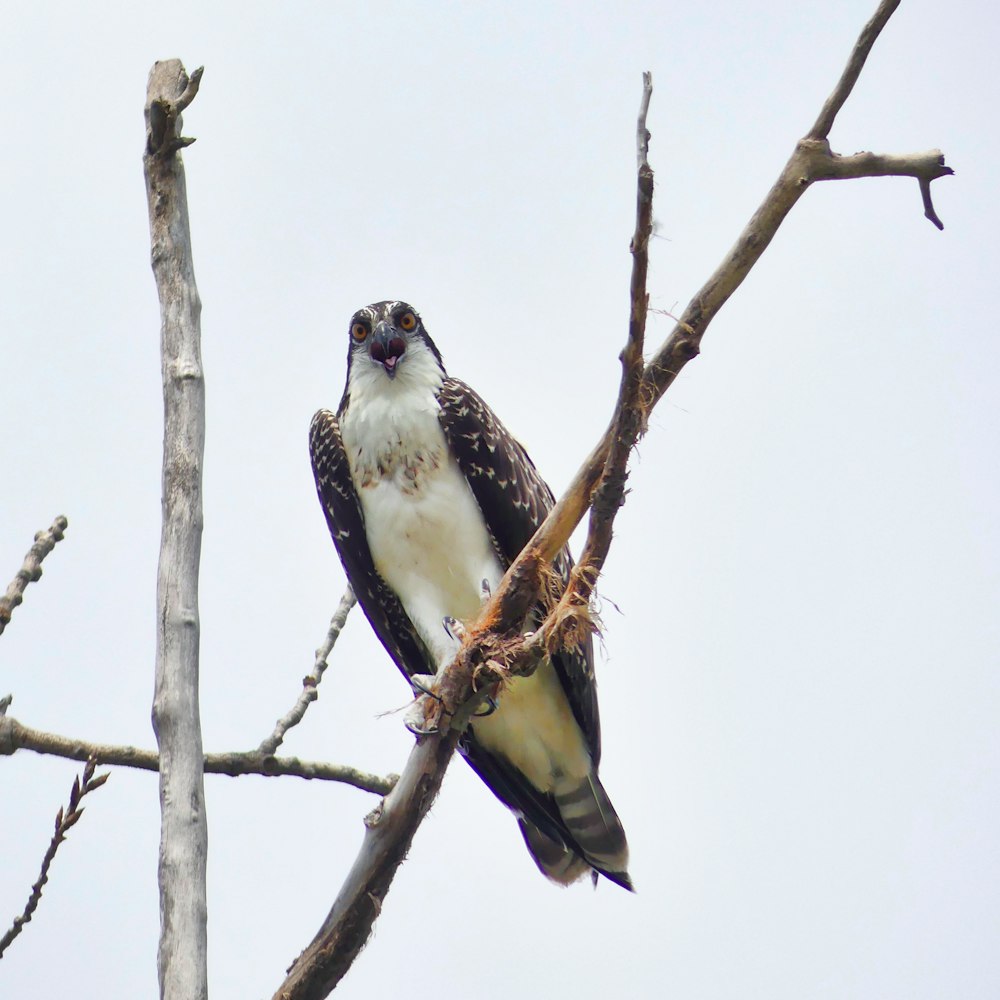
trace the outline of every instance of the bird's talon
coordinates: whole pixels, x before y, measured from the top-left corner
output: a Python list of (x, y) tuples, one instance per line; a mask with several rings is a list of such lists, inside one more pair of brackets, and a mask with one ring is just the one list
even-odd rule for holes
[(473, 714), (473, 718), (484, 718), (493, 714), (498, 709), (498, 703), (493, 697), (487, 696), (486, 704), (480, 707), (482, 708), (474, 713)]
[(466, 632), (464, 625), (452, 616), (445, 616), (442, 620), (442, 624), (446, 633), (452, 639), (457, 642), (461, 642), (464, 639)]
[(410, 720), (405, 720), (404, 725), (407, 730), (416, 737), (436, 735), (439, 731), (437, 727), (426, 728), (414, 721)]
[(441, 703), (441, 698), (434, 689), (434, 685), (436, 681), (436, 675), (430, 674), (413, 674), (409, 679), (411, 686), (418, 697), (421, 695), (425, 695)]

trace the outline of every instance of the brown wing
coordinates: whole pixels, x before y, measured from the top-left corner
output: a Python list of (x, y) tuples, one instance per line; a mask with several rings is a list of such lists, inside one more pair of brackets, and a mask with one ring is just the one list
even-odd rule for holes
[[(555, 502), (552, 492), (537, 471), (529, 456), (480, 397), (469, 387), (457, 379), (447, 378), (437, 394), (441, 409), (440, 420), (451, 449), (472, 490), (504, 567), (508, 567), (544, 520)], [(576, 719), (585, 737), (595, 766), (600, 760), (600, 727), (593, 663), (592, 643), (589, 638), (577, 652), (554, 655), (553, 663)], [(564, 549), (553, 566), (566, 582), (573, 564), (568, 549)]]

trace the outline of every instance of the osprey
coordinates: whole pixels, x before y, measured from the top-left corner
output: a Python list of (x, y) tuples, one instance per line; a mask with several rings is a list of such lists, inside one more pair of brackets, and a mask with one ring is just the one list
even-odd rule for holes
[[(407, 678), (436, 672), (452, 660), (457, 648), (447, 622), (474, 620), (485, 592), (493, 588), (550, 511), (555, 499), (526, 453), (474, 390), (446, 373), (441, 356), (415, 309), (403, 301), (382, 301), (359, 310), (350, 321), (346, 387), (336, 414), (320, 409), (310, 424), (310, 452), (317, 490), (335, 546), (360, 605), (390, 657)], [(472, 719), (459, 750), (492, 791), (514, 813), (528, 850), (544, 875), (566, 885), (591, 871), (631, 890), (625, 833), (597, 774), (602, 749), (590, 638), (577, 651), (556, 653), (528, 677), (513, 677), (490, 714)], [(573, 563), (565, 549), (553, 567), (565, 580)]]

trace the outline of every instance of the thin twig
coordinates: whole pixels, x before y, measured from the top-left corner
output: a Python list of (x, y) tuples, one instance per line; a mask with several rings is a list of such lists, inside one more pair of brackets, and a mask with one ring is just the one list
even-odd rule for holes
[(272, 734), (261, 742), (257, 752), (263, 755), (273, 755), (282, 743), (288, 730), (301, 722), (309, 705), (318, 698), (318, 688), (328, 664), (328, 659), (350, 612), (356, 602), (352, 588), (348, 585), (334, 614), (331, 619), (326, 637), (322, 645), (316, 650), (313, 671), (302, 679), (303, 688), (296, 702), (290, 710), (278, 720)]
[(34, 543), (26, 555), (22, 566), (9, 586), (6, 593), (0, 599), (0, 634), (2, 634), (11, 618), (13, 610), (22, 603), (24, 590), (30, 582), (37, 582), (42, 576), (41, 563), (52, 550), (57, 542), (61, 541), (68, 526), (68, 520), (63, 516), (57, 516), (48, 531), (39, 531), (34, 538)]
[[(288, 776), (345, 783), (365, 791), (385, 796), (394, 786), (397, 779), (395, 775), (383, 777), (350, 766), (303, 760), (293, 757), (275, 757), (255, 750), (244, 752), (212, 753), (204, 755), (204, 772), (231, 776), (258, 775), (266, 777)], [(121, 766), (155, 772), (159, 770), (159, 756), (155, 751), (122, 745), (100, 744), (32, 729), (0, 711), (0, 756), (12, 754), (19, 749), (76, 760), (96, 759), (100, 765)]]
[(60, 808), (56, 817), (54, 834), (43, 859), (39, 876), (33, 885), (26, 905), (21, 915), (15, 918), (11, 927), (0, 940), (0, 958), (11, 943), (21, 932), (23, 926), (31, 920), (40, 901), (43, 888), (47, 882), (49, 869), (60, 844), (65, 840), (69, 830), (82, 816), (84, 809), (80, 804), (84, 796), (103, 785), (110, 775), (106, 773), (94, 778), (94, 771), (98, 763), (92, 758), (87, 761), (81, 779), (74, 778), (67, 812)]

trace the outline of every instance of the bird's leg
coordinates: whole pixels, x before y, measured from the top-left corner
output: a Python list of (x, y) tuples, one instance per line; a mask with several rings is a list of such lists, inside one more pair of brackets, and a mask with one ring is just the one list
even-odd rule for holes
[[(452, 616), (445, 616), (442, 620), (442, 626), (446, 634), (451, 641), (453, 648), (443, 659), (436, 674), (423, 674), (411, 675), (409, 679), (415, 694), (415, 701), (406, 714), (404, 721), (406, 728), (416, 736), (427, 735), (437, 731), (437, 727), (427, 727), (426, 722), (429, 707), (423, 702), (424, 695), (442, 705), (442, 700), (437, 691), (441, 675), (445, 667), (454, 659), (467, 635), (467, 630), (464, 624)], [(482, 718), (493, 714), (498, 707), (497, 702), (493, 697), (487, 695), (487, 702), (475, 713), (472, 718)], [(481, 601), (484, 605), (492, 597), (492, 589), (488, 580), (483, 578), (480, 585)]]
[(424, 696), (444, 705), (437, 690), (443, 670), (454, 658), (466, 633), (463, 624), (451, 616), (445, 616), (442, 620), (442, 625), (453, 647), (443, 659), (436, 674), (416, 674), (410, 676), (409, 681), (416, 695), (415, 700), (404, 718), (404, 726), (416, 736), (428, 735), (438, 731), (436, 726), (428, 727), (426, 721), (429, 706), (424, 702)]

